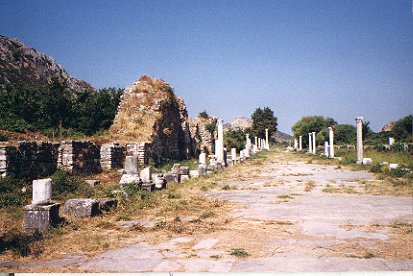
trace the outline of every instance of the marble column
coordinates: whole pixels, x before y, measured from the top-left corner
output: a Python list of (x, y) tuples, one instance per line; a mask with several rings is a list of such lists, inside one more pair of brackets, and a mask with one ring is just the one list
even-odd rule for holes
[(313, 154), (316, 154), (316, 132), (312, 132), (312, 141), (313, 145), (312, 150), (313, 150)]
[(309, 145), (309, 149), (308, 150), (311, 155), (312, 153), (312, 133), (308, 133), (309, 138), (308, 145)]
[(302, 151), (302, 137), (300, 134), (299, 139), (299, 151)]
[(356, 121), (357, 139), (357, 164), (362, 164), (363, 158), (363, 138), (362, 131), (363, 117), (356, 117)]
[(268, 149), (269, 151), (269, 134), (268, 129), (265, 129), (266, 135), (265, 142), (267, 151)]
[(258, 150), (258, 146), (257, 144), (258, 140), (258, 137), (255, 136), (254, 139), (254, 152), (255, 154)]
[(324, 147), (324, 154), (327, 158), (329, 155), (329, 143), (326, 141), (325, 140)]
[(297, 150), (298, 150), (298, 141), (295, 137), (294, 139), (294, 149)]
[(333, 128), (331, 127), (329, 127), (329, 155), (328, 153), (329, 158), (334, 158), (334, 135)]
[(222, 162), (224, 161), (224, 157), (223, 136), (223, 120), (218, 119), (218, 123), (217, 127), (218, 133), (218, 139), (216, 145), (217, 146), (215, 156), (216, 154), (217, 160), (218, 162)]

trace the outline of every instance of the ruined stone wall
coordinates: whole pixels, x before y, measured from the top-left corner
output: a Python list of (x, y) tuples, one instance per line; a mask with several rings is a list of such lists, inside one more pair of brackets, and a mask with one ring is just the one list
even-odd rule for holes
[(187, 109), (183, 99), (177, 97), (178, 99), (179, 108), (181, 125), (182, 131), (180, 134), (179, 139), (179, 147), (181, 158), (182, 159), (188, 159), (196, 155), (197, 153), (196, 148), (195, 144), (194, 146), (195, 141), (192, 136), (190, 125), (190, 121), (188, 115)]
[(37, 143), (35, 142), (29, 142), (21, 141), (17, 145), (1, 144), (0, 147), (0, 175), (6, 176), (10, 176), (18, 178), (24, 178), (29, 180), (50, 175), (57, 169), (58, 150), (59, 144), (54, 143), (42, 142)]
[(192, 144), (186, 108), (184, 102), (175, 95), (171, 87), (167, 83), (162, 80), (143, 76), (131, 86), (127, 88), (122, 96), (114, 122), (109, 131), (112, 141), (136, 143), (147, 143), (151, 145), (150, 151), (152, 159), (157, 163), (167, 160), (173, 159), (177, 160), (191, 157), (193, 153), (192, 148)]
[[(217, 122), (217, 118), (215, 117), (211, 117), (205, 118), (201, 117), (197, 117), (193, 122), (191, 128), (193, 137), (197, 144), (196, 146), (198, 150), (199, 151), (203, 151), (208, 154), (214, 153), (213, 152), (214, 143), (215, 139), (214, 136), (213, 136), (208, 128), (211, 126), (215, 126)], [(214, 133), (216, 134), (216, 130)]]
[(116, 143), (111, 143), (107, 144), (103, 144), (100, 149), (100, 164), (102, 169), (105, 170), (118, 169), (123, 168), (123, 165), (125, 161), (126, 151), (126, 146), (123, 146)]
[(126, 146), (126, 155), (131, 156), (131, 155), (138, 156), (139, 162), (141, 164), (148, 164), (152, 154), (151, 151), (151, 144), (142, 142), (143, 143), (127, 143)]
[(97, 173), (101, 172), (100, 157), (100, 145), (97, 145), (89, 141), (63, 141), (59, 149), (58, 163), (58, 167), (70, 173), (75, 175)]

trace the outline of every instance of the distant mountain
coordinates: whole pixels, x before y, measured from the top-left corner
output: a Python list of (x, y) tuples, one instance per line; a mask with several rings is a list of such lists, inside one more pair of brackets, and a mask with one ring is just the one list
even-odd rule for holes
[[(241, 116), (239, 116), (230, 122), (226, 124), (224, 124), (224, 130), (228, 130), (230, 129), (234, 130), (237, 129), (241, 129), (243, 130), (247, 128), (252, 126), (252, 120), (248, 118)], [(291, 140), (292, 136), (277, 130), (275, 134), (271, 136), (276, 139), (277, 142), (287, 142)]]
[(239, 116), (230, 122), (226, 124), (224, 124), (224, 130), (235, 129), (241, 129), (243, 130), (247, 128), (252, 126), (252, 120), (248, 118), (241, 116)]
[(0, 85), (11, 84), (25, 85), (31, 87), (40, 87), (51, 83), (53, 79), (65, 82), (72, 93), (79, 93), (88, 90), (95, 90), (90, 84), (82, 80), (80, 80), (68, 74), (62, 66), (57, 64), (54, 59), (25, 45), (18, 40), (13, 38), (8, 38), (4, 36), (0, 36)]
[(282, 143), (283, 142), (289, 142), (293, 137), (290, 135), (284, 133), (278, 130), (277, 130), (275, 134), (272, 135), (273, 138), (275, 138), (276, 142)]

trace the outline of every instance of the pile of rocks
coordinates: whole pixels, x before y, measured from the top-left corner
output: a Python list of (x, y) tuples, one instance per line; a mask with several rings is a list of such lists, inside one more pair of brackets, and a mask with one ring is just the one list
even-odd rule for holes
[[(32, 204), (24, 206), (25, 218), (25, 227), (26, 231), (45, 231), (50, 228), (58, 225), (61, 220), (59, 213), (59, 211), (61, 204), (59, 203), (52, 202), (52, 181), (50, 178), (44, 179), (33, 180)], [(65, 202), (62, 212), (64, 216), (75, 217), (92, 217), (116, 207), (117, 205), (117, 200), (112, 198), (105, 198), (96, 200), (87, 198), (88, 199), (70, 199)]]

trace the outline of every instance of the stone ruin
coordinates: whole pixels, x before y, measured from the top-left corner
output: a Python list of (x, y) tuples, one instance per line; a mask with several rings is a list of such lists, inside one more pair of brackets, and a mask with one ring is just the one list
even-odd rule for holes
[(195, 138), (190, 129), (188, 115), (184, 101), (176, 96), (170, 86), (162, 80), (143, 76), (131, 86), (127, 88), (122, 96), (114, 122), (109, 131), (110, 135), (113, 140), (120, 141), (146, 143), (150, 146), (151, 158), (158, 163), (169, 159), (180, 160), (189, 158), (194, 156), (196, 152)]

